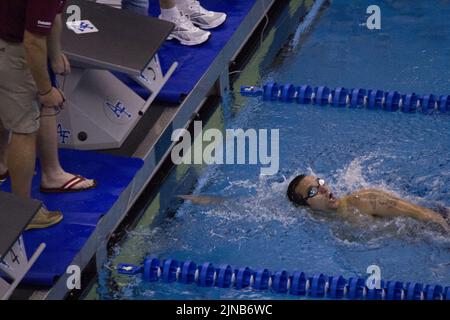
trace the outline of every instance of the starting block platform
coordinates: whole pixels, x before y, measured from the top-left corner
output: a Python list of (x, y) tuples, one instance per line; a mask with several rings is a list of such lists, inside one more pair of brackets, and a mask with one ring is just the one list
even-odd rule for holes
[(4, 300), (8, 299), (46, 247), (42, 238), (37, 242), (35, 247), (28, 249), (28, 256), (22, 234), (26, 227), (41, 207), (42, 203), (36, 200), (21, 198), (8, 193), (0, 192), (0, 203), (2, 207), (2, 214), (0, 214), (0, 224), (2, 231), (0, 234), (0, 300)]
[[(175, 61), (163, 74), (159, 63), (158, 50), (173, 29), (174, 24), (154, 18), (147, 17), (85, 0), (69, 0), (62, 15), (66, 24), (62, 34), (62, 48), (71, 62), (72, 72), (66, 77), (57, 76), (57, 84), (65, 91), (66, 105), (58, 115), (59, 147), (87, 150), (94, 150), (119, 148), (140, 120), (178, 65)], [(112, 71), (123, 72), (149, 93), (144, 99), (113, 76)]]

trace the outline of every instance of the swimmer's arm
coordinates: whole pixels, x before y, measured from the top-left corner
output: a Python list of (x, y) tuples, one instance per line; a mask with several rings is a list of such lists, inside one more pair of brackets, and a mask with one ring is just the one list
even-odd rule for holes
[(198, 195), (199, 196), (193, 195), (178, 195), (177, 197), (181, 199), (190, 201), (194, 204), (201, 205), (215, 204), (219, 204), (226, 200), (224, 198), (216, 196)]
[(367, 209), (367, 213), (373, 216), (386, 217), (405, 216), (424, 221), (431, 221), (439, 224), (447, 229), (449, 226), (445, 219), (437, 213), (429, 209), (413, 204), (382, 191), (369, 189), (362, 192), (359, 196), (360, 200)]
[(44, 36), (25, 31), (23, 45), (25, 49), (27, 65), (29, 68), (35, 82), (38, 90), (41, 94), (50, 92), (52, 86), (48, 72), (47, 65), (47, 38)]
[(444, 228), (448, 232), (450, 232), (450, 226), (446, 220), (439, 214), (429, 209), (412, 204), (406, 202), (402, 200), (394, 211), (394, 214), (404, 215), (409, 216), (418, 220), (425, 221), (433, 222), (438, 224)]

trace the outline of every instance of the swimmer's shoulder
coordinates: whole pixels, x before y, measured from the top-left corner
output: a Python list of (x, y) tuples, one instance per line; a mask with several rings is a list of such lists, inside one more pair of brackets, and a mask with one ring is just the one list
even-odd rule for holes
[(352, 193), (348, 196), (349, 200), (352, 200), (357, 201), (361, 199), (362, 200), (371, 200), (397, 197), (388, 192), (378, 189), (370, 188), (366, 188), (368, 189), (361, 189)]
[(379, 190), (373, 189), (361, 189), (354, 192), (340, 199), (337, 211), (342, 215), (346, 215), (350, 214), (355, 210), (366, 212), (367, 210), (367, 200), (376, 199), (379, 195)]
[(360, 196), (373, 195), (383, 194), (387, 194), (387, 193), (381, 190), (372, 188), (365, 188), (356, 191), (350, 194), (349, 196), (356, 197)]
[(343, 215), (347, 213), (348, 211), (349, 202), (352, 196), (353, 195), (348, 195), (339, 199), (339, 202), (337, 210), (338, 214)]

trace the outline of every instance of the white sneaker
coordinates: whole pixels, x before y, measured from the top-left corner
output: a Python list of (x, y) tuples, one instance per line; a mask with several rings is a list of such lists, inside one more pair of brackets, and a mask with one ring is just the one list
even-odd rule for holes
[(175, 24), (175, 27), (171, 34), (167, 39), (171, 40), (174, 38), (178, 40), (181, 44), (189, 46), (198, 45), (203, 43), (207, 41), (212, 33), (203, 30), (194, 26), (192, 22), (184, 15), (180, 14), (179, 16), (166, 16), (160, 15), (159, 18), (173, 23)]
[(204, 8), (200, 5), (199, 1), (191, 0), (186, 0), (186, 5), (177, 5), (183, 15), (187, 16), (193, 24), (203, 29), (212, 29), (217, 27), (224, 23), (227, 17), (226, 13), (219, 12), (209, 11)]

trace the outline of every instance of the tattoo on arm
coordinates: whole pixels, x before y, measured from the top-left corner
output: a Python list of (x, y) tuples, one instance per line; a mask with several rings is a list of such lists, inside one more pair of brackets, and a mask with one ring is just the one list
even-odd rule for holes
[(369, 195), (369, 202), (373, 211), (375, 212), (376, 211), (377, 203), (377, 199), (376, 195)]
[(390, 199), (381, 199), (379, 202), (379, 204), (387, 207), (388, 208), (393, 208), (397, 206), (398, 200)]

